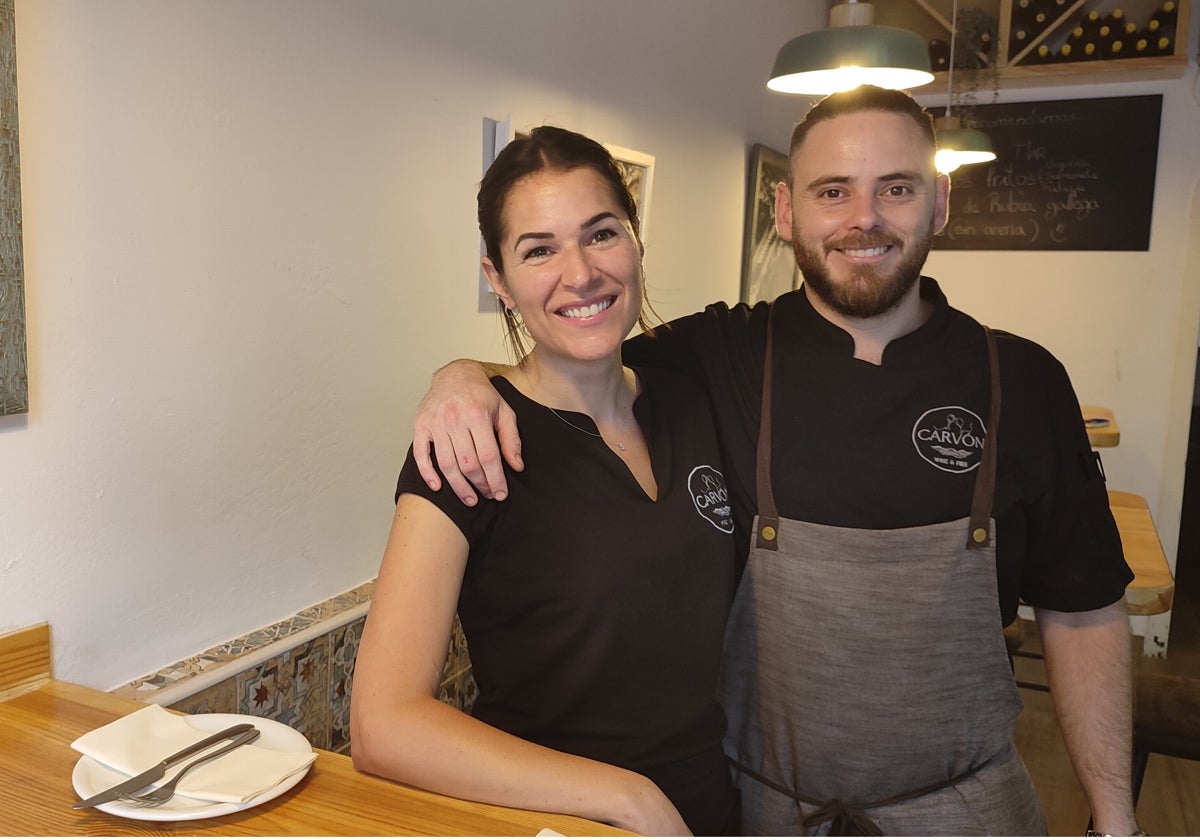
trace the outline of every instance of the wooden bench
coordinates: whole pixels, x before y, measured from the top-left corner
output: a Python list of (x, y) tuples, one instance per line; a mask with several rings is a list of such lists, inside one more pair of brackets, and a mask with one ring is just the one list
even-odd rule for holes
[(51, 680), (52, 672), (49, 624), (42, 623), (0, 636), (0, 703), (33, 690)]

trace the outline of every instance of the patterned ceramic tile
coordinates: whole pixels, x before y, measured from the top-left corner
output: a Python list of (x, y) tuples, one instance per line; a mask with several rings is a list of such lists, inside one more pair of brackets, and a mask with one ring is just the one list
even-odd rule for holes
[(330, 750), (348, 754), (350, 750), (350, 705), (354, 666), (365, 620), (365, 617), (330, 633), (329, 637), (330, 665), (329, 699), (330, 717)]
[(222, 713), (227, 714), (238, 712), (236, 678), (232, 677), (221, 681), (171, 706), (172, 709), (190, 714)]
[(467, 642), (457, 615), (453, 622), (451, 638), (439, 688), (439, 699), (469, 714), (479, 691), (474, 681)]
[(294, 718), (293, 726), (303, 732), (313, 746), (329, 749), (331, 741), (331, 707), (329, 701), (330, 671), (329, 648), (329, 637), (326, 635), (313, 640), (302, 648), (292, 651), (294, 667), (290, 708)]
[(191, 678), (213, 667), (235, 661), (243, 656), (250, 657), (267, 645), (306, 629), (321, 621), (328, 620), (353, 607), (370, 601), (373, 595), (374, 581), (369, 581), (351, 590), (340, 594), (273, 625), (255, 631), (168, 666), (156, 672), (114, 689), (112, 693), (127, 698), (152, 701), (154, 692)]
[(330, 712), (328, 700), (329, 669), (327, 645), (328, 637), (323, 636), (301, 645), (237, 676), (238, 712), (269, 718), (285, 724), (299, 731), (316, 747), (326, 748), (330, 741)]
[[(242, 636), (117, 689), (114, 693), (152, 701), (154, 692), (200, 674), (206, 669), (245, 658), (248, 668), (174, 704), (173, 709), (190, 713), (243, 713), (277, 720), (302, 732), (312, 745), (346, 754), (350, 752), (349, 718), (354, 666), (366, 617), (361, 617), (263, 662), (249, 664), (263, 647), (371, 600), (374, 584), (370, 582), (303, 611), (291, 618)], [(439, 699), (469, 713), (479, 692), (473, 678), (467, 642), (456, 616), (439, 687)]]

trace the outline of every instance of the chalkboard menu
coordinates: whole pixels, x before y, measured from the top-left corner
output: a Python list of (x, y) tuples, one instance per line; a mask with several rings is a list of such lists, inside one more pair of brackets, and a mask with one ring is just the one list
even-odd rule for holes
[(990, 137), (998, 160), (959, 168), (952, 175), (949, 222), (933, 242), (936, 249), (1145, 251), (1149, 248), (1162, 99), (1160, 95), (977, 105), (962, 115), (964, 124), (986, 132)]

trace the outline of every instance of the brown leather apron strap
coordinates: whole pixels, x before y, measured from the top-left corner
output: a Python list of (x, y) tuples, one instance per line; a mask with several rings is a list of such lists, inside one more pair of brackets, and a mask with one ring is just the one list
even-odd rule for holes
[(967, 547), (973, 549), (987, 548), (992, 544), (991, 521), (996, 479), (997, 443), (1001, 396), (998, 356), (993, 332), (983, 325), (987, 345), (990, 388), (990, 402), (984, 447), (975, 482), (967, 543)]
[(773, 325), (776, 309), (773, 301), (769, 308), (763, 376), (763, 386), (756, 466), (757, 522), (756, 548), (778, 551), (777, 541), (779, 517), (773, 494), (771, 479), (771, 420), (773, 365)]
[(816, 810), (803, 819), (802, 826), (807, 832), (827, 822), (831, 823), (829, 836), (882, 836), (882, 831), (878, 825), (866, 812), (873, 809), (883, 808), (910, 801), (958, 784), (974, 775), (991, 763), (991, 759), (950, 779), (933, 783), (920, 788), (880, 800), (862, 804), (846, 803), (836, 799), (823, 802), (803, 795), (762, 775), (740, 763), (730, 759), (731, 765), (752, 779), (797, 802), (815, 806)]

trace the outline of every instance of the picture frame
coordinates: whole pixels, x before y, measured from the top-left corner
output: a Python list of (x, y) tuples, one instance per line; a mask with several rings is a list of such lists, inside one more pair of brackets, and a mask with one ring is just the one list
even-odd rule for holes
[(24, 298), (24, 286), (21, 214), (20, 165), (18, 134), (14, 4), (11, 0), (0, 0), (0, 416), (28, 413), (28, 384)]
[(774, 214), (776, 185), (787, 178), (787, 159), (785, 155), (762, 144), (755, 144), (751, 149), (748, 172), (749, 176), (746, 201), (740, 300), (751, 305), (761, 301), (769, 301), (786, 292), (799, 288), (800, 277), (790, 242), (783, 240), (776, 231)]
[(648, 240), (649, 217), (655, 158), (651, 155), (611, 144), (604, 144), (617, 163), (634, 199), (638, 212), (640, 227), (640, 234), (643, 244)]

